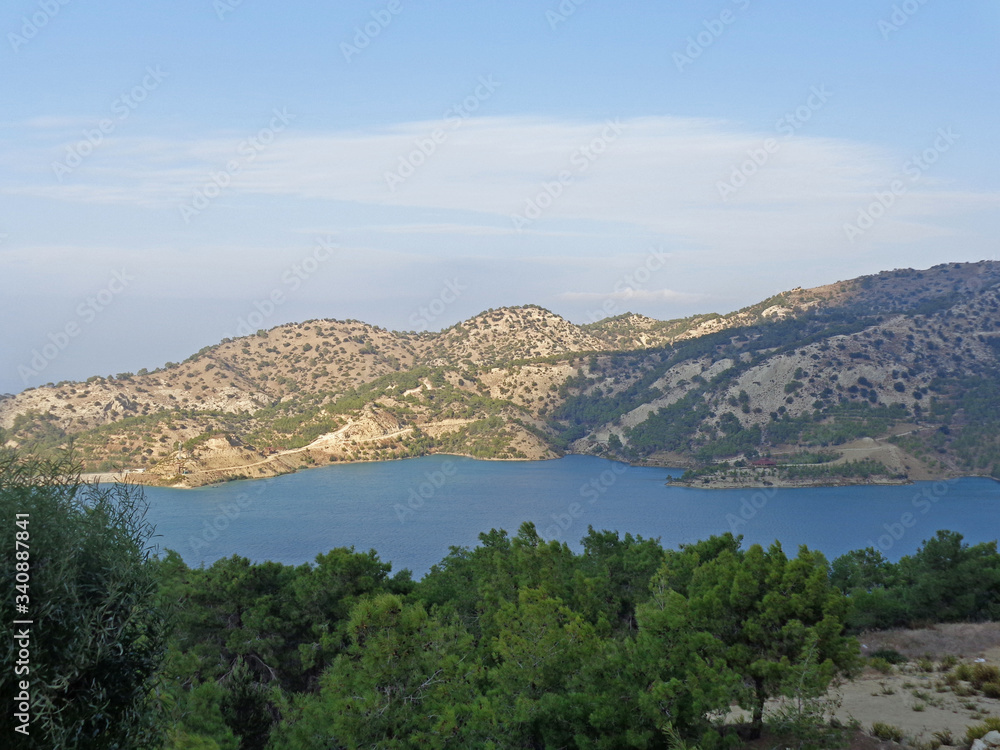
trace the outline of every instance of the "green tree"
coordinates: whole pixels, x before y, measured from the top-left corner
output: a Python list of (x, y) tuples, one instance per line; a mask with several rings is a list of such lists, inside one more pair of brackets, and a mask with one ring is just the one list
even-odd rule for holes
[(164, 670), (164, 680), (159, 686), (161, 721), (166, 728), (165, 750), (239, 750), (240, 742), (227, 724), (223, 714), (222, 703), (227, 689), (213, 679), (189, 685), (187, 689), (180, 689), (180, 684), (193, 682), (198, 671), (198, 660), (188, 655), (175, 661), (176, 651), (168, 657)]
[(350, 646), (323, 675), (319, 695), (300, 699), (287, 710), (288, 720), (276, 730), (273, 750), (319, 750), (334, 747), (357, 748), (395, 748), (492, 747), (489, 707), (478, 694), (477, 680), (481, 679), (481, 667), (473, 655), (471, 637), (455, 622), (443, 622), (429, 615), (421, 604), (405, 605), (397, 595), (384, 593), (358, 603), (352, 612), (349, 627)]
[[(141, 487), (123, 484), (104, 486), (81, 483), (78, 465), (68, 458), (44, 460), (0, 449), (0, 545), (2, 590), (6, 593), (0, 606), (4, 621), (29, 620), (30, 673), (15, 676), (15, 641), (8, 639), (0, 675), (3, 696), (15, 696), (20, 679), (29, 681), (30, 707), (30, 734), (22, 746), (44, 748), (131, 748), (149, 745), (155, 736), (149, 693), (163, 654), (164, 634), (157, 602), (157, 581), (148, 543), (154, 529), (145, 521), (146, 505)], [(0, 730), (5, 738), (14, 737), (13, 716), (9, 708), (2, 713)], [(28, 612), (14, 613), (15, 593), (24, 597)]]
[[(262, 747), (278, 719), (287, 694), (316, 692), (320, 676), (348, 643), (347, 625), (352, 607), (363, 597), (388, 590), (404, 593), (413, 587), (407, 570), (389, 579), (390, 564), (381, 562), (375, 552), (357, 553), (352, 549), (338, 548), (317, 556), (315, 565), (288, 566), (272, 562), (254, 563), (239, 555), (219, 560), (207, 569), (189, 569), (175, 552), (168, 552), (159, 565), (165, 606), (171, 614), (172, 638), (161, 692), (168, 723), (182, 725), (187, 742), (193, 737), (225, 747), (230, 736), (238, 737), (240, 748)], [(210, 683), (216, 684), (222, 693), (204, 688)]]
[(639, 633), (634, 643), (627, 644), (632, 662), (638, 666), (636, 683), (640, 688), (636, 699), (643, 719), (661, 741), (667, 740), (673, 730), (683, 737), (692, 738), (710, 733), (707, 717), (709, 713), (725, 709), (736, 689), (738, 676), (726, 662), (727, 653), (723, 642), (716, 637), (711, 629), (699, 629), (692, 614), (690, 601), (669, 586), (667, 570), (665, 566), (651, 583), (652, 596), (649, 601), (638, 608)]
[(851, 605), (848, 616), (848, 623), (852, 632), (892, 627), (907, 622), (906, 610), (897, 589), (898, 575), (897, 566), (890, 562), (875, 548), (870, 547), (851, 551), (835, 559), (831, 567), (831, 583), (847, 595)]
[(240, 740), (240, 750), (263, 750), (268, 740), (274, 721), (270, 711), (269, 691), (265, 684), (249, 666), (244, 658), (238, 657), (222, 681), (225, 690), (220, 701), (220, 711), (227, 726)]
[(829, 670), (819, 663), (817, 638), (813, 633), (807, 640), (800, 658), (792, 667), (780, 692), (786, 698), (769, 721), (773, 733), (793, 739), (797, 750), (831, 750), (849, 745), (850, 729), (834, 721), (835, 714), (841, 703), (840, 699), (828, 694), (830, 679)]
[(898, 564), (900, 578), (898, 592), (911, 622), (944, 622), (962, 620), (986, 620), (1000, 618), (1000, 555), (997, 551), (997, 542), (981, 543), (970, 547), (959, 533), (942, 530), (929, 540), (912, 556), (904, 557)]
[(895, 566), (887, 560), (880, 551), (872, 547), (851, 551), (835, 559), (831, 567), (831, 583), (846, 594), (857, 591), (870, 591), (886, 588), (894, 578)]
[(745, 688), (740, 698), (741, 705), (752, 711), (751, 729), (754, 735), (760, 736), (765, 702), (783, 689), (796, 662), (800, 660), (807, 644), (815, 640), (817, 666), (830, 681), (837, 670), (851, 670), (856, 663), (858, 646), (855, 640), (844, 635), (844, 622), (848, 604), (843, 594), (830, 585), (827, 562), (821, 553), (801, 547), (797, 557), (789, 560), (776, 541), (767, 551), (757, 544), (740, 554), (726, 550), (694, 571), (689, 588), (690, 607), (696, 626), (719, 637), (726, 648), (726, 663), (743, 679)]
[(517, 603), (505, 602), (497, 615), (498, 635), (491, 641), (496, 666), (490, 670), (490, 696), (510, 747), (565, 747), (574, 745), (574, 737), (587, 723), (586, 718), (594, 708), (594, 693), (576, 677), (585, 665), (592, 664), (600, 652), (598, 634), (592, 626), (558, 599), (537, 588), (526, 588), (519, 591)]
[(627, 534), (622, 539), (616, 531), (596, 531), (592, 526), (588, 526), (588, 535), (582, 539), (583, 553), (578, 563), (604, 604), (603, 612), (608, 620), (622, 630), (633, 631), (637, 628), (636, 607), (649, 598), (650, 583), (664, 561), (664, 552), (658, 541)]

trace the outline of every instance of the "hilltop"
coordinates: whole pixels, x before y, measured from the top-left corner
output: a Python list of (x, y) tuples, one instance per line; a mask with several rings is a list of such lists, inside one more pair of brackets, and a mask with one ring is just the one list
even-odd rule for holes
[(0, 442), (43, 453), (71, 446), (88, 470), (142, 469), (145, 482), (190, 486), (234, 478), (269, 476), (323, 463), (394, 458), (444, 452), (499, 459), (540, 459), (577, 451), (650, 464), (690, 467), (686, 481), (706, 486), (891, 481), (973, 474), (1000, 477), (1000, 262), (940, 265), (923, 271), (900, 269), (810, 289), (793, 289), (736, 312), (661, 321), (629, 313), (580, 327), (536, 305), (489, 310), (437, 333), (394, 332), (358, 321), (310, 320), (224, 341), (162, 368), (34, 388), (0, 401)]

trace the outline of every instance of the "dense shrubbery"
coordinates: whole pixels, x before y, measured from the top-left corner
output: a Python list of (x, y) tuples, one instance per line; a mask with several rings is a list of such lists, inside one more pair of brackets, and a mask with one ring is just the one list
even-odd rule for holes
[(957, 532), (939, 531), (935, 537), (926, 541), (915, 555), (903, 557), (898, 563), (890, 563), (877, 549), (869, 548), (849, 553), (833, 561), (831, 581), (848, 595), (852, 603), (849, 624), (855, 631), (940, 622), (1000, 619), (1000, 559), (996, 541), (969, 546)]
[[(4, 593), (0, 608), (5, 624), (24, 619), (31, 623), (10, 626), (29, 637), (16, 643), (10, 630), (0, 669), (0, 691), (9, 701), (23, 690), (30, 696), (29, 720), (17, 719), (12, 703), (0, 715), (0, 731), (9, 747), (54, 748), (146, 748), (157, 734), (149, 699), (165, 644), (162, 616), (157, 606), (158, 565), (150, 559), (148, 543), (153, 531), (144, 521), (145, 505), (141, 488), (122, 484), (99, 487), (79, 483), (79, 467), (71, 462), (23, 458), (0, 448), (0, 516), (5, 520), (0, 533), (0, 588)], [(14, 726), (26, 727), (27, 733), (16, 735)], [(26, 649), (28, 657), (18, 656), (18, 649)]]
[(393, 577), (375, 554), (337, 548), (311, 566), (252, 565), (236, 556), (202, 570), (188, 569), (173, 552), (160, 565), (166, 601), (179, 602), (163, 688), (171, 731), (169, 747), (320, 748), (337, 747), (660, 747), (674, 731), (709, 746), (722, 746), (724, 732), (706, 718), (735, 700), (752, 711), (752, 727), (761, 728), (763, 701), (784, 691), (796, 664), (811, 663), (811, 674), (825, 685), (836, 671), (855, 664), (856, 643), (842, 634), (848, 600), (829, 584), (826, 559), (804, 548), (791, 559), (779, 547), (741, 549), (739, 540), (727, 535), (669, 552), (652, 540), (590, 530), (578, 555), (561, 543), (543, 541), (528, 523), (512, 538), (500, 530), (481, 535), (477, 549), (456, 548), (417, 584), (404, 572)]
[(781, 475), (791, 480), (812, 479), (860, 478), (867, 479), (874, 477), (888, 477), (893, 474), (882, 462), (871, 459), (862, 459), (860, 460), (853, 460), (838, 464), (826, 463), (814, 466), (795, 465), (782, 468)]
[(855, 666), (856, 643), (843, 635), (845, 623), (854, 628), (1000, 616), (1000, 559), (995, 544), (964, 546), (959, 535), (941, 531), (914, 555), (892, 565), (873, 549), (852, 552), (828, 564), (821, 554), (803, 549), (791, 559), (778, 547), (741, 549), (739, 539), (728, 535), (666, 551), (655, 541), (590, 529), (579, 555), (561, 543), (543, 541), (528, 523), (513, 537), (496, 530), (481, 535), (478, 548), (455, 548), (418, 583), (404, 571), (393, 577), (375, 553), (338, 549), (297, 568), (230, 557), (202, 570), (188, 569), (173, 552), (159, 564), (164, 602), (176, 602), (171, 647), (160, 690), (169, 737), (166, 747), (273, 748), (380, 747), (663, 747), (675, 735), (711, 748), (733, 743), (707, 716), (736, 700), (748, 709), (759, 729), (764, 699), (810, 684), (817, 696), (835, 672)]

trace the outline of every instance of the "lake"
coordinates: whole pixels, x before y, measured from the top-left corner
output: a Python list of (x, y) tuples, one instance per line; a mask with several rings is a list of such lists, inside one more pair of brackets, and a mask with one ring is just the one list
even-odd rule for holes
[(191, 490), (145, 488), (158, 547), (177, 550), (190, 566), (237, 554), (259, 561), (302, 564), (337, 546), (354, 546), (359, 552), (373, 548), (397, 570), (409, 567), (418, 578), (448, 553), (450, 546), (475, 546), (479, 532), (502, 527), (513, 537), (522, 522), (531, 520), (544, 538), (565, 540), (577, 551), (588, 526), (657, 538), (668, 548), (729, 531), (745, 535), (744, 544), (780, 542), (794, 556), (800, 543), (823, 551), (829, 559), (851, 550), (874, 545), (892, 560), (911, 553), (939, 529), (959, 531), (969, 543), (996, 540), (1000, 526), (1000, 483), (976, 478), (906, 485), (795, 489), (704, 490), (665, 486), (668, 475), (680, 476), (681, 470), (629, 466), (590, 456), (568, 456), (559, 460), (524, 462), (481, 461), (455, 456), (431, 456), (408, 460), (328, 466), (270, 479), (236, 482)]

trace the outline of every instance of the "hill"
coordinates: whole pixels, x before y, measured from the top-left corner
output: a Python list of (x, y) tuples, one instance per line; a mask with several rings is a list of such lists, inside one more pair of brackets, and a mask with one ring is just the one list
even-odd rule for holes
[(71, 446), (89, 470), (142, 469), (145, 481), (187, 486), (243, 477), (269, 476), (320, 463), (385, 459), (442, 452), (501, 459), (537, 459), (578, 452), (692, 469), (685, 481), (711, 486), (774, 483), (891, 481), (970, 474), (1000, 477), (1000, 262), (983, 262), (891, 271), (811, 289), (793, 289), (733, 313), (660, 321), (629, 313), (580, 327), (536, 305), (489, 310), (437, 333), (394, 332), (358, 321), (310, 320), (222, 342), (160, 369), (37, 387), (0, 401), (0, 442), (44, 453)]

